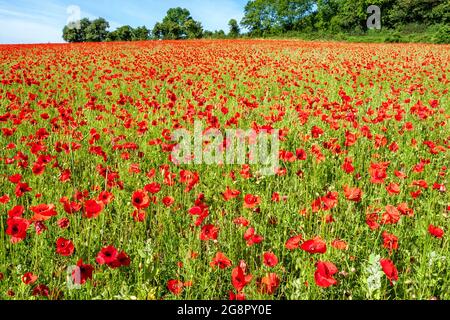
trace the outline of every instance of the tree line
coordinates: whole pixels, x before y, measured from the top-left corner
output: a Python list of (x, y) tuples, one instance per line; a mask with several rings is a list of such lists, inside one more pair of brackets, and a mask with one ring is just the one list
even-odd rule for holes
[(450, 24), (450, 0), (316, 0), (254, 0), (248, 2), (245, 8), (245, 15), (241, 23), (249, 30), (249, 34), (255, 36), (282, 34), (290, 31), (311, 32), (327, 32), (331, 33), (342, 32), (360, 33), (367, 31), (368, 7), (372, 5), (378, 6), (381, 10), (381, 24), (384, 29), (397, 29), (412, 24), (426, 26), (440, 24), (446, 25)]
[[(416, 29), (426, 28), (430, 26), (441, 26), (445, 37), (450, 35), (450, 0), (249, 0), (244, 9), (244, 16), (240, 23), (234, 19), (229, 20), (229, 29), (227, 33), (223, 30), (213, 31), (204, 30), (202, 23), (192, 18), (189, 10), (178, 7), (169, 9), (166, 15), (161, 22), (156, 23), (152, 30), (144, 26), (136, 28), (129, 26), (124, 26), (110, 32), (108, 22), (102, 18), (91, 21), (85, 18), (75, 24), (70, 24), (64, 27), (63, 34), (64, 40), (70, 42), (132, 41), (155, 39), (175, 40), (182, 39), (215, 38), (259, 37), (283, 35), (292, 32), (310, 33), (319, 32), (331, 34), (340, 33), (351, 33), (360, 34), (368, 31), (367, 22), (368, 17), (367, 8), (373, 4), (381, 8), (381, 24), (384, 29), (395, 30), (414, 25)], [(240, 32), (245, 29), (245, 33)]]

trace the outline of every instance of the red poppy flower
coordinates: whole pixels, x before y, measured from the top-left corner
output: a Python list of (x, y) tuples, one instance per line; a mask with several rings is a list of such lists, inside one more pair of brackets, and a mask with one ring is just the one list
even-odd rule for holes
[(261, 200), (259, 196), (251, 195), (252, 194), (247, 194), (244, 198), (244, 208), (251, 209), (252, 209), (259, 205)]
[(410, 208), (409, 208), (407, 203), (402, 203), (397, 206), (398, 211), (401, 213), (401, 214), (409, 217), (413, 217), (414, 215), (414, 210)]
[(126, 267), (130, 266), (131, 261), (129, 257), (126, 253), (122, 251), (122, 252), (118, 254), (117, 259), (117, 260), (122, 267)]
[(16, 243), (22, 241), (26, 238), (27, 234), (27, 230), (30, 224), (30, 222), (26, 219), (15, 217), (11, 218), (7, 218), (7, 227), (6, 234), (10, 236), (11, 237), (11, 241), (12, 243)]
[(386, 225), (387, 224), (395, 224), (399, 222), (400, 218), (400, 214), (397, 208), (391, 205), (387, 205), (386, 208), (386, 210), (383, 214), (381, 218), (381, 223)]
[(213, 260), (210, 264), (213, 267), (217, 266), (221, 269), (225, 269), (229, 267), (231, 267), (232, 263), (222, 252), (218, 252)]
[(382, 266), (383, 271), (386, 275), (390, 281), (392, 285), (393, 281), (398, 281), (398, 273), (397, 269), (392, 261), (388, 259), (381, 259), (380, 262), (381, 268)]
[(117, 261), (118, 253), (117, 249), (113, 246), (109, 246), (104, 248), (98, 253), (96, 260), (98, 264), (103, 265), (105, 264), (110, 265)]
[(167, 196), (162, 199), (162, 202), (166, 207), (170, 207), (175, 201), (175, 199), (173, 197)]
[(353, 173), (355, 169), (354, 170), (353, 163), (353, 159), (351, 158), (345, 158), (344, 163), (342, 166), (342, 169), (348, 174)]
[(48, 220), (52, 217), (57, 215), (54, 204), (48, 204), (50, 205), (44, 204), (40, 204), (42, 205), (34, 206), (30, 207), (30, 210), (34, 213), (34, 217), (30, 220), (35, 221), (44, 221)]
[(144, 187), (144, 190), (152, 194), (157, 194), (161, 189), (161, 187), (159, 183), (154, 182), (150, 184), (149, 184)]
[(57, 242), (56, 243), (56, 252), (62, 256), (70, 256), (73, 254), (74, 250), (74, 246), (71, 240), (66, 239), (62, 238), (58, 238)]
[(37, 296), (48, 297), (49, 295), (49, 289), (46, 285), (42, 284), (40, 284), (33, 289), (32, 294), (33, 296)]
[(274, 253), (268, 252), (266, 253), (264, 253), (264, 264), (269, 267), (275, 267), (278, 263), (278, 259)]
[(229, 200), (237, 198), (240, 194), (240, 191), (236, 190), (233, 190), (228, 187), (227, 187), (225, 192), (222, 194), (225, 201), (229, 201)]
[(332, 247), (333, 247), (339, 250), (346, 250), (348, 249), (348, 245), (345, 241), (337, 239), (332, 242)]
[(62, 229), (67, 229), (70, 225), (70, 220), (66, 218), (63, 218), (57, 221), (58, 226)]
[(388, 249), (390, 251), (399, 249), (398, 248), (398, 237), (395, 236), (395, 235), (387, 233), (388, 232), (383, 232), (382, 236), (383, 238), (383, 244), (384, 248)]
[(200, 206), (194, 206), (196, 207), (192, 207), (189, 211), (189, 214), (194, 215), (198, 215), (202, 214), (203, 210)]
[(399, 194), (401, 190), (399, 185), (395, 183), (390, 183), (386, 188), (387, 192), (391, 195), (397, 195)]
[(300, 247), (300, 243), (303, 241), (303, 237), (300, 235), (299, 235), (291, 238), (287, 241), (285, 245), (286, 249), (290, 250), (294, 250)]
[(239, 217), (233, 220), (234, 224), (239, 225), (245, 227), (247, 227), (250, 223), (246, 218), (242, 217)]
[(254, 228), (250, 228), (245, 232), (244, 236), (244, 240), (246, 240), (248, 246), (252, 246), (252, 245), (261, 243), (264, 239), (262, 236), (256, 234)]
[(339, 194), (336, 192), (329, 192), (326, 196), (317, 198), (318, 199), (314, 200), (311, 206), (313, 212), (318, 212), (321, 210), (327, 211), (332, 209), (337, 206), (338, 202), (338, 198)]
[(218, 234), (219, 229), (217, 228), (213, 225), (207, 225), (203, 226), (201, 231), (200, 238), (202, 241), (217, 240)]
[(18, 174), (13, 174), (15, 175), (11, 175), (8, 179), (11, 183), (16, 184), (18, 184), (22, 179), (22, 175)]
[(307, 158), (307, 154), (305, 150), (303, 149), (297, 149), (296, 151), (296, 155), (297, 159), (301, 161), (305, 161)]
[(321, 238), (318, 237), (311, 240), (306, 241), (299, 247), (303, 250), (309, 253), (314, 254), (322, 254), (326, 253), (327, 249), (326, 242), (321, 239)]
[(428, 229), (429, 233), (433, 236), (437, 238), (442, 239), (444, 236), (444, 230), (441, 228), (434, 226), (435, 225), (430, 225)]
[(12, 208), (12, 209), (8, 211), (8, 217), (11, 218), (18, 217), (22, 217), (23, 213), (25, 212), (25, 208), (23, 206), (19, 205)]
[(132, 214), (133, 219), (137, 222), (144, 222), (146, 218), (146, 212), (141, 210), (134, 210)]
[(394, 172), (395, 176), (401, 179), (406, 179), (407, 177), (407, 175), (403, 172), (396, 170)]
[(39, 277), (30, 272), (26, 272), (22, 277), (22, 282), (26, 285), (31, 285), (35, 283), (37, 280), (38, 278)]
[(184, 184), (186, 184), (185, 192), (190, 192), (200, 180), (198, 174), (190, 171), (185, 170), (181, 170), (180, 173), (180, 182)]
[(43, 223), (45, 222), (39, 221), (35, 221), (34, 224), (35, 230), (37, 235), (41, 235), (44, 231), (48, 230), (47, 226)]
[(87, 200), (84, 205), (84, 212), (85, 212), (84, 216), (88, 218), (88, 219), (97, 218), (103, 210), (104, 209), (104, 205), (103, 202), (95, 200)]
[(344, 186), (344, 192), (346, 199), (352, 201), (356, 202), (360, 202), (361, 201), (362, 193), (361, 189), (357, 188), (351, 188), (347, 186)]
[(184, 285), (183, 282), (182, 282), (178, 280), (169, 280), (167, 284), (167, 287), (169, 291), (175, 295), (179, 295), (182, 293)]
[(246, 275), (242, 267), (238, 266), (232, 270), (232, 276), (231, 274), (232, 280), (232, 284), (235, 289), (239, 293), (250, 283), (252, 279), (252, 275)]
[(269, 274), (262, 278), (260, 284), (260, 289), (263, 294), (273, 295), (278, 288), (280, 284), (280, 279), (276, 273), (269, 273)]
[(329, 192), (326, 196), (321, 198), (322, 204), (322, 209), (326, 211), (329, 210), (330, 210), (337, 206), (338, 202), (338, 196), (339, 196), (337, 192)]
[(229, 300), (232, 301), (245, 301), (246, 299), (246, 298), (245, 294), (241, 293), (237, 293), (236, 295), (233, 291), (230, 291), (229, 294)]
[(99, 195), (97, 200), (102, 202), (104, 205), (108, 205), (109, 204), (113, 201), (114, 197), (115, 196), (111, 193), (107, 191), (102, 191)]
[(338, 271), (337, 267), (332, 263), (330, 262), (325, 262), (319, 261), (316, 265), (317, 268), (314, 276), (316, 284), (321, 287), (326, 288), (337, 284), (337, 279), (336, 281), (333, 277)]
[(377, 213), (372, 213), (367, 215), (366, 216), (366, 223), (369, 227), (371, 230), (375, 230), (379, 228), (379, 214)]
[(10, 199), (9, 195), (6, 194), (0, 197), (0, 203), (3, 204), (7, 204), (10, 200)]
[(369, 169), (369, 172), (371, 176), (371, 182), (375, 184), (382, 184), (387, 177), (387, 173), (386, 171), (390, 164), (390, 162), (384, 162), (382, 163), (372, 163)]
[(135, 192), (134, 192), (132, 196), (132, 202), (133, 206), (137, 209), (145, 209), (149, 207), (150, 205), (150, 199), (147, 192), (145, 191), (139, 190)]
[(82, 259), (80, 259), (77, 263), (77, 268), (74, 268), (76, 269), (72, 271), (72, 279), (74, 284), (78, 285), (82, 285), (86, 283), (86, 281), (92, 279), (93, 270), (94, 270), (93, 266), (89, 264), (84, 264)]
[(15, 189), (15, 193), (16, 197), (20, 198), (21, 197), (26, 193), (32, 191), (32, 189), (27, 183), (23, 183), (19, 182), (19, 184), (18, 182)]
[(74, 202), (70, 202), (66, 199), (61, 199), (60, 201), (63, 205), (64, 211), (69, 214), (74, 214), (78, 212), (82, 209), (82, 205), (78, 203)]

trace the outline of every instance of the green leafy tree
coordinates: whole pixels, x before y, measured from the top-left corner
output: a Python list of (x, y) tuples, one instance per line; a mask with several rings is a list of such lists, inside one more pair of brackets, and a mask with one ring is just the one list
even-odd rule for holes
[(302, 24), (302, 20), (307, 16), (312, 13), (316, 1), (308, 0), (250, 0), (247, 4), (244, 10), (244, 17), (241, 22), (242, 25), (246, 27), (251, 35), (257, 35), (276, 34), (293, 30), (298, 30)]
[(178, 7), (176, 8), (172, 8), (167, 11), (167, 13), (162, 22), (156, 23), (153, 29), (153, 34), (154, 38), (159, 39), (167, 39), (171, 40), (180, 39), (187, 39), (201, 38), (203, 33), (203, 29), (201, 23), (194, 20), (191, 16), (190, 12), (186, 9)]
[(150, 38), (150, 31), (147, 27), (143, 26), (142, 27), (138, 27), (133, 30), (132, 39), (134, 41), (142, 41), (149, 40)]
[(276, 24), (276, 15), (275, 6), (274, 2), (266, 0), (254, 0), (248, 2), (244, 9), (244, 16), (241, 22), (241, 24), (249, 30), (249, 34), (253, 36), (258, 36), (269, 33), (273, 30)]
[(108, 36), (109, 31), (108, 33), (109, 23), (103, 18), (99, 18), (97, 19), (92, 21), (90, 25), (86, 28), (85, 33), (85, 40), (88, 42), (102, 42), (106, 40)]
[(240, 28), (238, 23), (236, 19), (231, 19), (228, 24), (229, 28), (229, 37), (234, 38), (235, 38), (239, 37), (240, 33)]
[(66, 41), (71, 43), (84, 42), (86, 41), (86, 30), (89, 26), (91, 23), (90, 19), (84, 18), (79, 21), (80, 22), (70, 24), (65, 26), (63, 30), (63, 39)]
[(196, 21), (192, 19), (189, 19), (185, 22), (184, 27), (184, 32), (187, 38), (190, 39), (197, 39), (202, 38), (203, 32), (203, 28), (200, 22)]
[(215, 32), (214, 30), (213, 38), (218, 39), (224, 39), (226, 38), (226, 34), (225, 34), (224, 30), (216, 30)]
[(108, 34), (106, 40), (109, 41), (130, 41), (133, 39), (133, 35), (134, 29), (131, 27), (127, 25), (128, 26), (123, 26)]

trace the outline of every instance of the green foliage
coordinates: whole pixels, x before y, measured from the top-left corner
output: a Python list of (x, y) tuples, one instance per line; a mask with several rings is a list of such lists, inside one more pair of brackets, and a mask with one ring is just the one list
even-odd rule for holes
[(83, 19), (82, 19), (76, 23), (72, 23), (68, 25), (65, 26), (63, 30), (63, 39), (68, 42), (72, 43), (81, 42), (85, 42), (86, 40), (86, 30), (87, 28), (91, 23), (90, 19), (85, 18)]
[(167, 13), (162, 22), (156, 23), (153, 29), (153, 37), (157, 39), (166, 39), (170, 40), (187, 39), (196, 39), (201, 38), (203, 34), (203, 30), (202, 26), (200, 22), (194, 20), (191, 16), (190, 12), (186, 9), (178, 7), (176, 8), (172, 8), (167, 11)]
[(433, 38), (433, 42), (439, 44), (449, 44), (450, 42), (450, 26), (448, 25), (443, 25), (439, 27), (438, 31), (434, 34)]
[[(135, 29), (129, 26), (123, 26), (112, 32), (108, 32), (109, 24), (105, 19), (101, 18), (91, 21), (85, 18), (79, 22), (79, 28), (75, 28), (74, 24), (65, 26), (63, 30), (63, 39), (68, 42), (132, 41), (149, 40), (151, 34), (154, 39), (165, 39), (169, 40), (206, 38), (215, 39), (236, 38), (240, 36), (255, 37), (274, 37), (278, 36), (291, 37), (295, 36), (308, 39), (320, 39), (347, 40), (369, 42), (422, 42), (449, 43), (450, 7), (450, 0), (264, 0), (249, 0), (244, 9), (245, 14), (240, 24), (249, 32), (242, 36), (239, 24), (234, 18), (228, 22), (229, 29), (228, 36), (223, 30), (215, 31), (204, 31), (201, 23), (193, 19), (188, 9), (178, 7), (169, 9), (161, 22), (156, 23), (152, 31), (143, 26)], [(367, 29), (367, 20), (371, 14), (366, 12), (370, 5), (380, 6), (381, 12), (381, 23), (383, 32), (373, 33)]]
[(240, 33), (240, 28), (238, 24), (237, 20), (233, 19), (231, 19), (228, 24), (230, 29), (229, 30), (229, 37), (234, 38), (235, 38), (239, 37)]
[(401, 35), (397, 32), (394, 33), (386, 37), (384, 42), (389, 43), (400, 43), (401, 41)]
[(276, 1), (260, 0), (253, 0), (248, 2), (245, 8), (245, 15), (241, 22), (242, 25), (246, 27), (251, 35), (258, 36), (272, 34), (277, 34), (293, 30), (297, 30), (302, 19), (312, 12), (314, 1), (306, 0), (280, 0)]
[(132, 40), (137, 41), (142, 41), (149, 40), (150, 38), (150, 31), (146, 26), (142, 26), (134, 29), (132, 33)]
[(102, 42), (106, 40), (108, 35), (109, 22), (108, 22), (103, 18), (99, 18), (94, 20), (89, 24), (85, 30), (85, 40), (88, 42)]
[(210, 39), (226, 39), (227, 37), (226, 32), (225, 34), (224, 30), (217, 30), (213, 31), (206, 30), (203, 34), (203, 38)]
[(77, 23), (72, 23), (64, 27), (63, 32), (63, 39), (68, 42), (92, 42), (115, 41), (144, 41), (150, 39), (150, 30), (144, 26), (135, 28), (135, 29), (128, 25), (120, 27), (114, 31), (110, 32), (107, 30), (109, 27), (109, 22), (102, 18), (91, 21), (86, 18), (84, 18)]
[[(282, 35), (286, 37), (291, 37), (295, 34), (303, 38), (346, 40), (361, 37), (360, 41), (389, 42), (425, 42), (448, 43), (448, 33), (445, 25), (450, 24), (450, 0), (331, 0), (303, 1), (275, 0), (250, 0), (245, 7), (245, 15), (240, 24), (247, 28), (250, 36), (266, 37)], [(367, 30), (367, 20), (371, 14), (366, 11), (370, 5), (380, 6), (383, 33), (371, 34), (371, 30)], [(430, 32), (428, 27), (443, 24), (441, 29)]]
[(123, 26), (112, 32), (110, 32), (107, 38), (107, 41), (129, 41), (133, 40), (133, 35), (134, 31), (133, 28), (127, 25), (128, 26)]

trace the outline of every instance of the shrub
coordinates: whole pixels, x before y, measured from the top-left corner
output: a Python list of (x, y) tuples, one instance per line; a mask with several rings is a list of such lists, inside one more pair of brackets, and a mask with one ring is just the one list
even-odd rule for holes
[(433, 42), (439, 44), (450, 44), (450, 26), (446, 25), (442, 25), (434, 35), (433, 38)]

